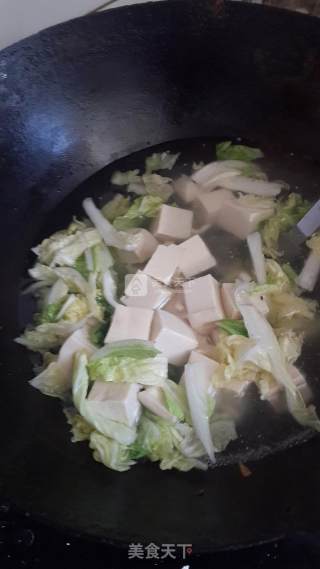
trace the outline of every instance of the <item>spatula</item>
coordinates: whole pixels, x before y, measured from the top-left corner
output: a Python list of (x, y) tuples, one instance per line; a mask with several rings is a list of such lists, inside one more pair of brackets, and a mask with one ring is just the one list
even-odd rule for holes
[(279, 250), (283, 251), (283, 257), (290, 261), (294, 260), (299, 254), (300, 247), (320, 226), (320, 200), (318, 200), (298, 223), (291, 230), (286, 233), (281, 234), (279, 241)]

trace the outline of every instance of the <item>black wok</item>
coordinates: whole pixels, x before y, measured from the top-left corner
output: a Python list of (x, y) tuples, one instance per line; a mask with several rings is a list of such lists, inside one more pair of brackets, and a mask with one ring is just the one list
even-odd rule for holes
[[(298, 530), (313, 531), (320, 530), (320, 441), (285, 416), (276, 418), (265, 406), (246, 420), (246, 439), (230, 449), (219, 467), (207, 472), (162, 472), (153, 464), (140, 465), (121, 475), (94, 463), (85, 444), (72, 445), (58, 402), (44, 397), (26, 384), (32, 373), (28, 354), (12, 342), (24, 323), (29, 311), (20, 298), (21, 281), (31, 259), (29, 249), (39, 238), (67, 222), (86, 194), (105, 196), (112, 167), (83, 182), (111, 162), (162, 142), (163, 148), (180, 149), (186, 160), (213, 157), (214, 140), (240, 136), (264, 149), (275, 175), (286, 178), (313, 198), (319, 197), (320, 147), (320, 22), (310, 17), (249, 5), (227, 4), (224, 13), (218, 14), (213, 1), (191, 0), (173, 1), (118, 9), (69, 22), (43, 32), (3, 51), (0, 55), (1, 310), (1, 410), (0, 495), (48, 522), (121, 545), (131, 542), (193, 543), (196, 548), (209, 550), (272, 539)], [(316, 343), (307, 348), (302, 363), (317, 396), (320, 365), (319, 351)], [(251, 460), (252, 476), (245, 479), (240, 476), (237, 461)], [(124, 168), (144, 158), (140, 152), (116, 165)]]

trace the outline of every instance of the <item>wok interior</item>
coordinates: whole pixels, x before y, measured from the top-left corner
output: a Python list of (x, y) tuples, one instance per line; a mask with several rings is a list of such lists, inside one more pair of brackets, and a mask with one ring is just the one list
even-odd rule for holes
[[(300, 428), (288, 412), (276, 412), (267, 401), (261, 401), (255, 386), (251, 387), (241, 401), (239, 419), (237, 423), (239, 438), (229, 444), (226, 450), (218, 454), (216, 466), (256, 460), (275, 452), (283, 450), (287, 447), (304, 442), (315, 434), (310, 430)], [(38, 236), (38, 241), (70, 223), (74, 215), (85, 216), (80, 203), (87, 196), (93, 197), (97, 204), (102, 205), (112, 198), (115, 188), (110, 181), (112, 173), (117, 170), (126, 171), (143, 167), (145, 158), (155, 152), (169, 151), (173, 153), (181, 153), (178, 163), (172, 173), (173, 178), (190, 173), (193, 161), (206, 163), (213, 160), (216, 141), (212, 138), (193, 139), (164, 143), (127, 156), (111, 164), (89, 179), (78, 188), (52, 212), (48, 214), (43, 233)], [(309, 156), (302, 159), (291, 153), (281, 156), (272, 154), (271, 149), (262, 162), (262, 167), (272, 179), (279, 179), (290, 182), (290, 191), (299, 191), (309, 200), (316, 199), (312, 190), (311, 180), (319, 179), (320, 165), (311, 161)], [(219, 279), (229, 281), (241, 270), (250, 269), (250, 261), (245, 243), (225, 232), (213, 228), (202, 236), (218, 261), (218, 265), (213, 269), (212, 274)], [(320, 400), (320, 382), (318, 378), (318, 366), (320, 362), (320, 353), (317, 348), (320, 337), (318, 333), (313, 335), (304, 344), (303, 352), (297, 364), (305, 374), (314, 394), (314, 403)], [(21, 296), (21, 308), (22, 328), (31, 320), (34, 307), (31, 297)], [(301, 249), (293, 264), (296, 269), (301, 269), (305, 252)], [(320, 299), (319, 286), (311, 296)], [(230, 280), (227, 275), (233, 275)]]
[[(111, 11), (68, 23), (36, 35), (0, 54), (1, 78), (0, 126), (1, 234), (4, 246), (0, 249), (3, 291), (2, 314), (2, 364), (0, 483), (1, 494), (50, 523), (127, 546), (128, 542), (191, 543), (206, 550), (267, 540), (289, 531), (319, 529), (319, 490), (320, 468), (318, 439), (269, 456), (253, 464), (253, 475), (243, 481), (236, 465), (207, 472), (163, 473), (154, 465), (140, 465), (128, 473), (116, 474), (93, 462), (88, 449), (70, 443), (65, 421), (57, 402), (42, 396), (26, 384), (32, 372), (28, 354), (12, 342), (32, 314), (20, 296), (21, 280), (32, 260), (29, 248), (41, 238), (66, 225), (84, 197), (105, 195), (112, 170), (139, 167), (138, 158), (132, 152), (166, 141), (181, 140), (174, 144), (163, 144), (163, 150), (181, 150), (186, 162), (212, 159), (215, 136), (222, 140), (241, 136), (249, 143), (262, 147), (267, 157), (266, 170), (272, 179), (282, 179), (303, 190), (304, 195), (314, 200), (320, 195), (319, 172), (320, 91), (319, 86), (319, 20), (287, 12), (234, 2), (228, 4), (223, 16), (217, 18), (210, 0), (172, 0)], [(254, 405), (247, 426), (246, 442), (239, 448), (230, 447), (230, 460), (236, 461), (237, 452), (245, 460), (246, 452), (259, 457), (263, 449), (274, 451), (309, 436), (285, 416), (276, 418), (265, 409), (257, 414)], [(306, 347), (301, 362), (318, 400), (319, 352), (317, 342)], [(109, 167), (81, 186), (82, 181), (124, 155), (129, 157)]]

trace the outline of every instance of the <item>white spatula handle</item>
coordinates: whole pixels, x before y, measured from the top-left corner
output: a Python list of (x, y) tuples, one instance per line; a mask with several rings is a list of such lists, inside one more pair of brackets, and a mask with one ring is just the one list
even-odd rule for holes
[(311, 236), (320, 226), (320, 199), (314, 205), (299, 222), (297, 225), (298, 229), (307, 237)]

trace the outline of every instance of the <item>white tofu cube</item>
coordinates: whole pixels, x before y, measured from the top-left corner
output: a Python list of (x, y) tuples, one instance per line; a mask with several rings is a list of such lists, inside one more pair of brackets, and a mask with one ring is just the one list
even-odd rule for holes
[(183, 289), (182, 288), (174, 292), (174, 289), (170, 289), (173, 293), (171, 297), (168, 302), (163, 306), (164, 310), (173, 314), (179, 317), (180, 319), (185, 320), (187, 317), (187, 311), (184, 299)]
[(192, 327), (199, 331), (205, 331), (210, 328), (215, 321), (223, 319), (225, 316), (220, 295), (220, 285), (211, 275), (207, 275), (187, 282), (183, 285), (185, 301), (187, 309), (189, 321)]
[(123, 306), (119, 304), (116, 308), (112, 318), (112, 322), (105, 338), (105, 343), (110, 342), (133, 339), (148, 340), (150, 335), (151, 327), (153, 316), (153, 310), (142, 308), (131, 307)]
[(205, 334), (201, 334), (195, 330), (195, 334), (197, 338), (198, 342), (197, 352), (199, 352), (211, 358), (213, 350), (214, 344), (211, 335)]
[(184, 203), (189, 205), (193, 203), (197, 196), (203, 192), (203, 189), (190, 178), (184, 175), (175, 181), (174, 186), (175, 192)]
[(188, 320), (192, 328), (197, 332), (201, 334), (209, 334), (213, 327), (216, 320), (216, 313), (214, 309), (208, 309), (203, 311), (188, 314)]
[(227, 318), (232, 319), (240, 319), (241, 315), (236, 304), (234, 296), (234, 288), (235, 288), (233, 283), (223, 283), (221, 287), (221, 297), (223, 308)]
[(196, 235), (177, 246), (179, 251), (179, 267), (181, 271), (186, 278), (190, 278), (196, 275), (212, 268), (216, 265), (216, 261), (201, 237)]
[(173, 291), (164, 285), (153, 279), (141, 271), (139, 269), (136, 274), (132, 276), (132, 278), (125, 288), (125, 294), (121, 299), (122, 303), (128, 306), (139, 308), (143, 308), (156, 309), (161, 308), (170, 300), (173, 295)]
[(181, 252), (176, 245), (159, 245), (146, 265), (143, 270), (144, 273), (162, 283), (168, 285), (171, 283), (178, 270), (179, 260), (181, 256)]
[(194, 210), (195, 222), (197, 226), (200, 226), (210, 224), (214, 224), (216, 221), (222, 208), (226, 202), (235, 199), (232, 193), (228, 190), (221, 189), (208, 193), (202, 193), (195, 199), (194, 204)]
[(196, 348), (198, 344), (197, 339), (192, 329), (183, 321), (176, 316), (163, 310), (159, 310), (155, 312), (151, 333), (151, 339), (154, 343), (154, 346), (168, 358), (169, 363), (176, 365), (185, 365), (191, 351)]
[(235, 199), (233, 200), (226, 201), (221, 209), (218, 217), (215, 223), (222, 229), (233, 234), (240, 239), (244, 239), (251, 233), (255, 231), (260, 223), (270, 217), (270, 211), (268, 208), (250, 207), (244, 206)]
[(196, 363), (201, 362), (205, 365), (205, 369), (207, 370), (208, 375), (211, 379), (213, 373), (219, 368), (220, 364), (213, 359), (208, 357), (197, 350), (193, 350), (190, 355), (188, 362), (189, 363)]
[(160, 242), (171, 241), (181, 241), (190, 237), (192, 229), (193, 216), (193, 212), (189, 210), (163, 204), (157, 216), (152, 225), (152, 232), (155, 238)]
[(132, 383), (115, 383), (99, 381), (95, 381), (88, 396), (88, 401), (92, 402), (100, 411), (106, 417), (112, 420), (124, 423), (131, 427), (135, 425), (138, 421), (141, 413), (141, 406), (138, 399), (138, 393), (140, 389), (139, 385)]
[(120, 260), (125, 263), (132, 264), (138, 264), (146, 262), (152, 255), (155, 251), (158, 245), (158, 243), (154, 236), (148, 230), (141, 228), (136, 228), (127, 231), (134, 236), (134, 242), (135, 246), (133, 251), (126, 251), (118, 250), (117, 254)]

